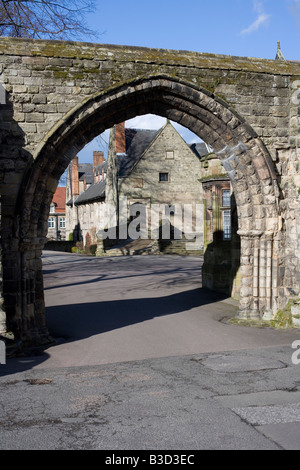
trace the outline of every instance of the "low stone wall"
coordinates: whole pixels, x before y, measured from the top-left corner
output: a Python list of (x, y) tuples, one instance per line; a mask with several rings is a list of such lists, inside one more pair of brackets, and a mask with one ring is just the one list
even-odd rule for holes
[(72, 248), (75, 247), (76, 247), (76, 242), (70, 241), (60, 241), (50, 240), (45, 244), (44, 249), (45, 250), (53, 251), (68, 252), (72, 253)]

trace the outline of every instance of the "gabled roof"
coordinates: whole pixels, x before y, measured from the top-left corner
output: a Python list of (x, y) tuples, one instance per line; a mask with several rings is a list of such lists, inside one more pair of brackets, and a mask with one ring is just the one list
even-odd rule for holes
[(54, 194), (52, 201), (55, 205), (55, 213), (63, 213), (65, 212), (66, 198), (66, 187), (57, 187), (57, 188)]
[(79, 181), (84, 181), (84, 178), (87, 184), (92, 184), (93, 182), (93, 165), (88, 163), (78, 164), (78, 175)]
[[(161, 129), (157, 130), (133, 129), (125, 129), (126, 137), (126, 143), (127, 155), (118, 155), (118, 177), (127, 177), (134, 167), (141, 158), (145, 152), (158, 137), (169, 123), (169, 120)], [(199, 159), (203, 156), (209, 153), (207, 146), (204, 142), (188, 145), (182, 137), (183, 142), (188, 146)]]
[(125, 129), (126, 149), (126, 155), (118, 155), (117, 161), (118, 163), (118, 173), (119, 177), (125, 177), (128, 175), (135, 164), (141, 157), (145, 151), (150, 145), (161, 130), (137, 129), (127, 128)]
[[(117, 154), (118, 176), (122, 178), (127, 177), (141, 158), (145, 152), (160, 134), (168, 123), (159, 130), (139, 129), (125, 128), (126, 150), (126, 154)], [(106, 180), (96, 183), (91, 182), (91, 186), (85, 191), (78, 196), (74, 203), (78, 205), (96, 201), (97, 200), (103, 200), (105, 197), (105, 192)], [(208, 155), (208, 149), (205, 142), (194, 144), (186, 144), (199, 159), (204, 155)], [(102, 168), (106, 173), (107, 169), (107, 160), (101, 164), (95, 167), (96, 173), (102, 173)], [(79, 170), (85, 170), (86, 179), (89, 174), (89, 164), (79, 165)], [(87, 178), (86, 181), (88, 183)]]
[(82, 193), (78, 196), (74, 202), (75, 205), (78, 205), (103, 199), (105, 198), (105, 181), (100, 181), (102, 182), (95, 183), (88, 187), (87, 190)]

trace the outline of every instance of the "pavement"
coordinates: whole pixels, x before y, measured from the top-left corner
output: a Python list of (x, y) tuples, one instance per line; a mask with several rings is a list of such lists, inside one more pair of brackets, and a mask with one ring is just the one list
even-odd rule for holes
[(45, 252), (43, 256), (48, 327), (56, 342), (27, 356), (6, 359), (7, 365), (0, 365), (0, 450), (100, 450), (108, 452), (143, 451), (196, 452), (202, 450), (300, 450), (300, 352), (291, 345), (300, 339), (300, 329), (279, 330), (239, 326), (229, 323), (238, 308), (234, 301), (201, 288), (201, 260), (196, 257), (131, 257), (99, 259)]

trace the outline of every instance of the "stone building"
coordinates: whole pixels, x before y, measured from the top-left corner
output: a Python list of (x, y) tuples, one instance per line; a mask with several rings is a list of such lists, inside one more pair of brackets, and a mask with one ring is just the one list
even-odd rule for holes
[(50, 207), (50, 211), (48, 221), (48, 229), (47, 238), (50, 240), (62, 240), (66, 238), (66, 187), (57, 187), (56, 191), (53, 197)]
[[(188, 145), (169, 121), (160, 130), (136, 129), (125, 129), (124, 122), (115, 126), (111, 130), (108, 161), (94, 151), (93, 164), (79, 165), (77, 156), (68, 169), (67, 196), (67, 238), (70, 233), (73, 239), (82, 241), (83, 245), (101, 243), (97, 235), (102, 222), (104, 203), (115, 208), (117, 216), (110, 225), (126, 226), (126, 234), (116, 234), (112, 243), (125, 239), (135, 238), (129, 228), (136, 225), (130, 223), (136, 218), (138, 224), (142, 209), (147, 228), (147, 233), (139, 233), (137, 237), (149, 240), (149, 245), (153, 244), (153, 238), (158, 239), (165, 237), (167, 240), (156, 248), (168, 252), (183, 253), (189, 251), (195, 253), (201, 251), (211, 242), (216, 231), (224, 232), (223, 238), (230, 242), (231, 236), (231, 226), (230, 203), (226, 207), (220, 202), (211, 210), (211, 203), (207, 204), (209, 182), (215, 181), (215, 185), (218, 189), (215, 201), (219, 201), (219, 197), (230, 199), (231, 186), (229, 180), (219, 159), (211, 153), (205, 143)], [(154, 210), (159, 210), (158, 219), (158, 226), (153, 226), (154, 218)], [(169, 231), (162, 233), (164, 223), (168, 224)], [(176, 244), (168, 239), (178, 239), (182, 242)], [(126, 207), (120, 208), (120, 200)], [(92, 172), (93, 183), (89, 184)]]
[[(95, 243), (96, 232), (93, 228), (94, 224), (93, 220), (98, 218), (97, 210), (99, 197), (103, 201), (102, 189), (105, 187), (101, 183), (105, 179), (106, 171), (106, 163), (103, 152), (93, 151), (93, 164), (80, 164), (77, 155), (72, 161), (67, 170), (66, 197), (66, 238), (76, 241), (83, 241), (86, 246), (86, 239), (89, 245), (89, 237), (91, 236), (91, 241)], [(100, 185), (102, 188), (100, 192), (98, 190)]]
[[(165, 221), (171, 224), (172, 228), (186, 235), (190, 235), (186, 232), (195, 232), (196, 226), (196, 211), (203, 213), (203, 201), (201, 180), (202, 176), (202, 166), (200, 160), (200, 155), (208, 151), (205, 144), (197, 144), (192, 147), (187, 144), (169, 121), (158, 131), (128, 129), (127, 138), (127, 145), (130, 155), (128, 159), (127, 148), (117, 155), (118, 169), (118, 195), (126, 198), (127, 212), (130, 218), (136, 217), (136, 206), (139, 213), (139, 205), (145, 208), (145, 214), (149, 223), (149, 238), (151, 238), (150, 230), (155, 228), (155, 223), (161, 224)], [(197, 229), (199, 234), (203, 235), (203, 219), (201, 215)], [(155, 210), (159, 210), (158, 219), (154, 223), (153, 218)], [(198, 249), (204, 245), (202, 236), (198, 240)], [(190, 215), (191, 223), (186, 220)]]

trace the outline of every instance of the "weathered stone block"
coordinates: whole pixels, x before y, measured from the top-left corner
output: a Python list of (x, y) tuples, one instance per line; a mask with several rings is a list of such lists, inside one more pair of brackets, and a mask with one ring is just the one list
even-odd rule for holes
[(44, 121), (44, 114), (42, 113), (33, 112), (26, 115), (26, 122), (31, 123), (45, 122)]
[(47, 95), (45, 94), (35, 94), (32, 98), (32, 103), (37, 104), (46, 104), (47, 102)]

